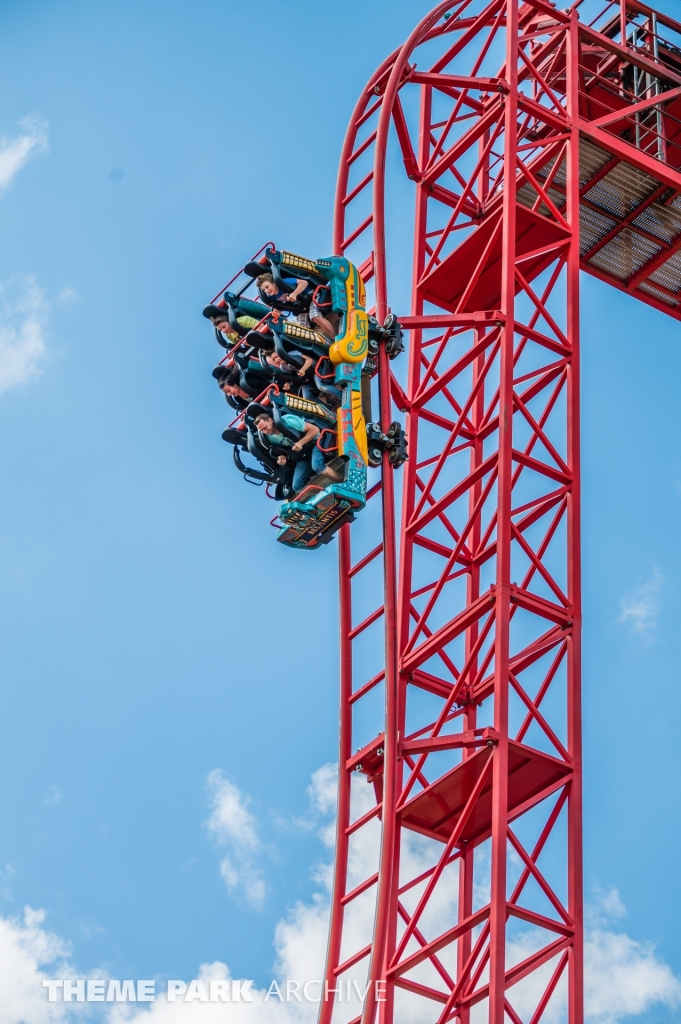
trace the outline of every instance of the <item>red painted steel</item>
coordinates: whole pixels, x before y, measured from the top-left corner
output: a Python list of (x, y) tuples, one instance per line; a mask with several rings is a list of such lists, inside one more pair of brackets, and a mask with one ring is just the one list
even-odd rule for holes
[[(337, 847), (322, 1023), (472, 1020), (539, 1024), (555, 1000), (566, 1000), (569, 1024), (583, 1020), (580, 657), (579, 392), (579, 268), (681, 320), (681, 25), (634, 0), (588, 11), (582, 0), (565, 12), (546, 0), (448, 0), (434, 9), (372, 76), (355, 107), (341, 155), (333, 246), (360, 266), (380, 322), (392, 307), (409, 334), (408, 355), (392, 363), (381, 347), (375, 389), (382, 429), (405, 416), (410, 459), (396, 475), (385, 456), (361, 518), (340, 533), (341, 736)], [(385, 657), (375, 661), (381, 635)]]

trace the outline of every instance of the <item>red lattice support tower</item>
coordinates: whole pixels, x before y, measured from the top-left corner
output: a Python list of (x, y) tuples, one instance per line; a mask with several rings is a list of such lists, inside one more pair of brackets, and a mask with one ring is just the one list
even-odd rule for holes
[[(341, 727), (338, 832), (326, 983), (320, 1021), (480, 1021), (538, 1024), (552, 1000), (566, 999), (569, 1024), (583, 1020), (582, 830), (581, 801), (579, 434), (579, 267), (681, 320), (681, 92), (680, 25), (637, 2), (611, 3), (590, 24), (580, 3), (566, 14), (547, 0), (459, 0), (437, 6), (373, 75), (355, 108), (342, 152), (336, 208), (334, 251), (355, 260), (375, 298), (375, 314), (381, 323), (391, 307), (408, 333), (408, 355), (392, 363), (381, 348), (377, 381), (381, 427), (405, 416), (410, 458), (398, 474), (385, 462), (362, 517), (340, 534), (341, 654)], [(348, 997), (370, 982), (364, 1003)]]

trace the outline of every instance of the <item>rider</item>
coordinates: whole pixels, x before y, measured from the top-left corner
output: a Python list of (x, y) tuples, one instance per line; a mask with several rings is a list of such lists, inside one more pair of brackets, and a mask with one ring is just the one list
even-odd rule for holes
[(307, 310), (298, 314), (297, 319), (302, 326), (309, 326), (312, 322), (329, 340), (334, 341), (336, 334), (337, 320), (335, 325), (326, 317), (320, 307), (313, 301), (314, 289), (307, 281), (293, 277), (282, 277), (283, 282), (292, 288), (291, 292), (280, 290), (274, 280), (273, 276), (269, 271), (258, 276), (256, 283), (263, 293), (278, 302), (286, 302), (291, 303), (300, 301), (308, 306)]
[[(262, 411), (255, 418), (254, 422), (259, 431), (266, 436), (270, 443), (283, 447), (290, 448), (292, 452), (301, 452), (305, 445), (319, 437), (320, 429), (313, 423), (295, 414), (283, 413), (281, 418), (286, 428), (303, 433), (296, 443), (278, 432), (273, 417)], [(309, 456), (305, 456), (296, 462), (292, 484), (293, 489), (297, 494), (304, 489), (313, 474), (319, 474), (327, 477), (326, 483), (339, 478), (327, 466), (322, 452), (315, 443)], [(288, 462), (287, 455), (279, 454), (276, 460), (281, 467)]]
[(218, 381), (218, 385), (223, 394), (232, 398), (232, 406), (240, 410), (243, 409), (252, 401), (254, 396), (245, 391), (241, 385), (241, 376), (237, 367), (232, 366), (230, 367), (225, 367), (225, 372), (217, 377)]
[(275, 282), (271, 272), (264, 272), (257, 277), (256, 284), (261, 291), (276, 302), (287, 303), (294, 303), (298, 301), (308, 305), (314, 289), (307, 281), (293, 277), (282, 277), (283, 282), (291, 288), (290, 292), (279, 288)]
[[(230, 342), (235, 343), (239, 340), (239, 335), (231, 325), (229, 321), (227, 309), (216, 305), (210, 305), (204, 308), (203, 313), (205, 317), (211, 320), (215, 328), (223, 334)], [(244, 328), (249, 329), (256, 327), (259, 321), (250, 316), (240, 314), (237, 318), (237, 323)]]
[(295, 374), (299, 373), (297, 368), (287, 362), (273, 350), (265, 353), (265, 361), (273, 371), (279, 371), (290, 374)]

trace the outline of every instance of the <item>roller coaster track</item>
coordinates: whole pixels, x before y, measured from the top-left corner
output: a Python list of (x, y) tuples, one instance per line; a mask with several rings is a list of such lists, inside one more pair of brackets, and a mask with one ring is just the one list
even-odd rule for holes
[[(566, 999), (569, 1024), (583, 1020), (579, 447), (579, 269), (681, 320), (681, 25), (635, 0), (560, 10), (548, 0), (459, 0), (438, 5), (372, 76), (357, 102), (342, 150), (335, 212), (334, 249), (360, 267), (380, 323), (392, 308), (409, 335), (408, 356), (394, 362), (380, 349), (377, 394), (382, 429), (405, 416), (410, 458), (397, 475), (384, 455), (383, 469), (359, 521), (340, 532), (340, 778), (332, 914), (320, 1024), (447, 1021), (539, 1024), (557, 1000)], [(350, 999), (350, 981), (367, 994), (363, 1001)]]

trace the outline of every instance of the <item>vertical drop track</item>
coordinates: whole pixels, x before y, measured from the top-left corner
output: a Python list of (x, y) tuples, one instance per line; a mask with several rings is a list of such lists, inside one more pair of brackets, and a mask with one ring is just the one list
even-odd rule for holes
[[(392, 308), (408, 335), (407, 354), (392, 363), (381, 348), (376, 389), (382, 430), (396, 418), (406, 423), (409, 461), (396, 473), (385, 459), (362, 518), (340, 532), (341, 733), (338, 826), (330, 934), (320, 1023), (480, 1021), (539, 1024), (552, 1000), (567, 1000), (569, 1024), (583, 1020), (579, 450), (579, 266), (680, 319), (669, 277), (681, 238), (681, 205), (675, 232), (647, 250), (632, 236), (655, 232), (637, 224), (635, 212), (681, 198), (680, 66), (661, 36), (681, 33), (681, 26), (633, 0), (612, 3), (590, 23), (580, 2), (565, 13), (547, 0), (449, 0), (435, 8), (373, 75), (356, 104), (342, 151), (335, 216), (334, 252), (353, 259), (372, 293), (380, 323)], [(598, 197), (607, 185), (623, 209), (606, 211)], [(383, 634), (384, 659), (372, 668), (367, 652)], [(602, 256), (615, 242), (631, 259)], [(664, 265), (667, 284), (654, 283)]]

